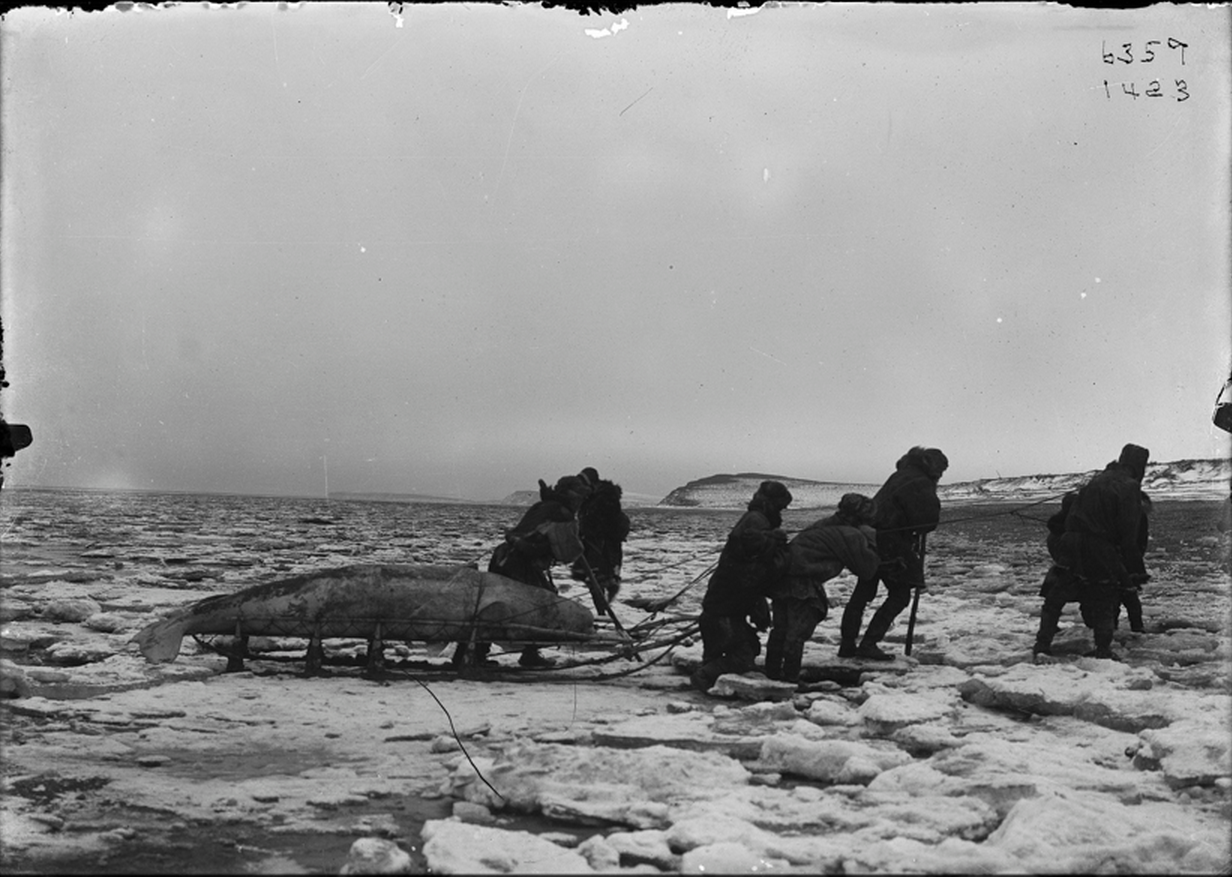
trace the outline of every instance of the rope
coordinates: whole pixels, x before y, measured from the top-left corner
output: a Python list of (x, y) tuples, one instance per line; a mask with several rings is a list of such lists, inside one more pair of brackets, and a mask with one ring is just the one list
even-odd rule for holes
[(423, 682), (416, 677), (410, 677), (427, 692), (444, 712), (454, 739), (458, 744), (463, 754), (477, 775), (502, 801), (507, 800), (485, 777), (475, 764), (465, 746), (458, 735), (449, 711), (431, 689)]
[[(1049, 496), (1013, 509), (993, 512), (987, 514), (939, 520), (935, 526), (939, 527), (959, 523), (982, 520), (1009, 515), (1020, 517), (1037, 522), (1046, 523), (1046, 520), (1021, 514), (1022, 511), (1027, 509), (1063, 498), (1070, 490), (1061, 493)], [(876, 528), (879, 533), (900, 532), (918, 529), (918, 526), (905, 526), (893, 528)]]
[(624, 677), (646, 669), (664, 660), (672, 650), (684, 640), (696, 636), (700, 628), (692, 625), (682, 633), (668, 642), (667, 646), (661, 654), (629, 669), (611, 674), (600, 674), (594, 677), (594, 681), (605, 681)]
[(667, 608), (705, 576), (714, 570), (718, 564), (717, 560), (669, 598), (655, 599), (648, 598), (638, 602), (625, 600), (626, 604), (652, 612), (652, 616)]
[(660, 572), (672, 569), (690, 563), (698, 558), (720, 551), (722, 546), (713, 548), (700, 552), (682, 560), (660, 567)]

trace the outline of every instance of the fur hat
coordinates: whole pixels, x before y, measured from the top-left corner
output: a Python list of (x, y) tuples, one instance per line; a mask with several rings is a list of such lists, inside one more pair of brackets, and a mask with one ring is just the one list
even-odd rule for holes
[(788, 488), (780, 482), (768, 480), (760, 483), (756, 493), (764, 497), (780, 508), (785, 508), (791, 504), (793, 498)]
[(584, 481), (579, 476), (563, 476), (557, 482), (554, 488), (555, 492), (558, 496), (579, 499), (584, 496), (588, 491)]
[(842, 496), (838, 504), (837, 510), (840, 515), (858, 525), (872, 523), (876, 512), (876, 505), (872, 499), (859, 493), (847, 493)]
[(921, 455), (925, 463), (929, 476), (935, 479), (939, 479), (944, 472), (948, 469), (948, 459), (944, 453), (939, 449), (933, 448), (925, 448)]
[(938, 449), (919, 446), (914, 446), (897, 461), (896, 469), (901, 470), (908, 468), (915, 468), (921, 471), (934, 481), (938, 481), (948, 467), (948, 459), (944, 453)]
[(1144, 476), (1147, 463), (1149, 459), (1149, 450), (1143, 447), (1131, 443), (1124, 445), (1117, 462), (1128, 468), (1135, 479), (1141, 481)]

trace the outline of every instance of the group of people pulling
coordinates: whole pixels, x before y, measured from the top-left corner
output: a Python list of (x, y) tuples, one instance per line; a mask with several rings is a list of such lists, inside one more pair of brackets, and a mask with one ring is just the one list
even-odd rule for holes
[[(839, 657), (888, 661), (894, 658), (878, 646), (897, 617), (910, 604), (912, 592), (924, 590), (924, 539), (939, 523), (940, 505), (935, 488), (949, 461), (939, 449), (916, 446), (898, 460), (895, 471), (872, 498), (854, 492), (843, 495), (834, 514), (810, 524), (789, 540), (782, 526), (782, 513), (793, 501), (789, 489), (779, 481), (763, 481), (727, 538), (707, 587), (699, 623), (703, 644), (702, 664), (692, 675), (693, 686), (707, 692), (721, 674), (752, 671), (761, 649), (759, 631), (769, 630), (764, 671), (769, 678), (798, 682), (804, 645), (828, 614), (830, 604), (823, 584), (846, 568), (857, 576), (857, 583), (841, 617)], [(879, 585), (885, 585), (886, 597), (860, 638), (865, 609), (876, 597)]]
[[(898, 616), (925, 587), (924, 563), (926, 535), (937, 527), (941, 513), (936, 487), (949, 462), (941, 450), (916, 446), (897, 461), (896, 470), (871, 499), (855, 492), (842, 496), (835, 514), (812, 523), (789, 540), (782, 528), (782, 513), (793, 501), (788, 487), (777, 481), (763, 481), (727, 539), (703, 600), (700, 630), (703, 641), (702, 663), (692, 675), (693, 686), (707, 692), (721, 674), (751, 672), (761, 649), (759, 633), (768, 629), (764, 673), (772, 679), (798, 683), (804, 645), (830, 610), (824, 583), (847, 569), (858, 577), (841, 619), (838, 657), (888, 661), (894, 658), (879, 645)], [(1139, 589), (1149, 578), (1145, 568), (1151, 501), (1140, 488), (1150, 454), (1146, 448), (1127, 443), (1118, 457), (1079, 489), (1064, 495), (1061, 510), (1049, 518), (1047, 546), (1053, 561), (1040, 592), (1044, 599), (1032, 658), (1047, 662), (1065, 603), (1079, 602), (1083, 621), (1094, 630), (1094, 658), (1118, 659), (1111, 647), (1121, 608), (1125, 607), (1132, 632), (1145, 631)], [(881, 584), (887, 595), (860, 637), (865, 609), (875, 598)]]
[[(897, 461), (895, 470), (872, 498), (854, 492), (843, 495), (834, 513), (805, 527), (789, 539), (781, 517), (792, 501), (791, 491), (780, 481), (762, 481), (726, 540), (704, 596), (699, 623), (704, 655), (690, 680), (698, 690), (709, 691), (721, 674), (750, 672), (761, 650), (760, 632), (768, 631), (763, 672), (771, 679), (799, 682), (804, 646), (830, 611), (824, 584), (847, 569), (858, 578), (841, 616), (838, 657), (882, 661), (894, 660), (880, 645), (895, 620), (926, 587), (924, 565), (927, 535), (939, 525), (941, 507), (936, 488), (949, 462), (940, 449), (915, 446)], [(1132, 631), (1144, 630), (1138, 590), (1149, 578), (1144, 568), (1150, 501), (1140, 488), (1150, 453), (1138, 445), (1126, 444), (1118, 458), (1079, 489), (1064, 495), (1061, 509), (1048, 520), (1047, 547), (1053, 561), (1039, 593), (1044, 599), (1033, 654), (1037, 661), (1047, 660), (1065, 604), (1078, 601), (1084, 622), (1094, 630), (1095, 657), (1115, 658), (1111, 648), (1121, 606), (1126, 607)], [(629, 534), (630, 520), (619, 508), (620, 489), (588, 467), (551, 485), (539, 480), (539, 497), (492, 554), (487, 570), (556, 593), (549, 571), (556, 562), (568, 564), (572, 578), (589, 584), (598, 609), (604, 612), (619, 583), (620, 544)], [(602, 485), (615, 500), (615, 516), (605, 526), (616, 553), (592, 555), (609, 577), (605, 592), (578, 527), (588, 504), (597, 500)], [(489, 642), (460, 642), (452, 658), (455, 665), (488, 663)], [(538, 668), (552, 664), (533, 647), (526, 647), (518, 663)], [(860, 636), (866, 609), (882, 585), (887, 595)]]

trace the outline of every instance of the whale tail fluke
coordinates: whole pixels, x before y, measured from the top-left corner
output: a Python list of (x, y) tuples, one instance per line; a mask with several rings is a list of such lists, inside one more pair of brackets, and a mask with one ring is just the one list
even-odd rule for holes
[(142, 654), (149, 663), (165, 663), (173, 661), (178, 655), (187, 626), (187, 620), (182, 618), (173, 618), (152, 623), (140, 631), (130, 641), (138, 645)]

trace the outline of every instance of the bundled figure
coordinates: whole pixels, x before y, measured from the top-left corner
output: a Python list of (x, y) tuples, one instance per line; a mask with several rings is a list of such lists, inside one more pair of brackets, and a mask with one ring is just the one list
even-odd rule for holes
[(1069, 587), (1074, 574), (1065, 564), (1061, 550), (1061, 541), (1065, 531), (1065, 523), (1077, 494), (1074, 490), (1063, 495), (1060, 510), (1047, 519), (1048, 535), (1046, 541), (1046, 547), (1053, 562), (1045, 577), (1039, 592), (1039, 597), (1046, 598), (1053, 588), (1060, 586)]
[(1141, 482), (1149, 456), (1149, 450), (1127, 443), (1116, 461), (1110, 463), (1075, 494), (1066, 508), (1063, 501), (1063, 530), (1058, 539), (1053, 532), (1056, 515), (1050, 522), (1049, 546), (1059, 571), (1052, 585), (1047, 587), (1033, 654), (1037, 659), (1051, 654), (1051, 647), (1065, 603), (1078, 601), (1081, 605), (1084, 619), (1094, 630), (1095, 650), (1091, 654), (1097, 658), (1116, 659), (1111, 647), (1115, 622), (1122, 591), (1132, 587), (1132, 574), (1141, 562), (1140, 538), (1143, 518)]
[[(587, 493), (586, 485), (576, 476), (564, 476), (552, 488), (540, 479), (540, 499), (527, 510), (516, 526), (506, 532), (505, 539), (494, 551), (487, 570), (527, 584), (556, 593), (557, 589), (551, 580), (549, 570), (555, 562), (572, 563), (582, 555), (583, 547), (579, 537), (576, 513)], [(472, 653), (465, 642), (459, 642), (451, 661), (455, 665), (486, 662), (491, 643), (476, 641)], [(518, 661), (522, 666), (535, 667), (550, 666), (551, 662), (541, 656), (535, 647), (526, 647)]]
[(820, 622), (828, 616), (829, 603), (823, 584), (846, 568), (861, 578), (870, 578), (876, 575), (879, 561), (875, 548), (876, 532), (871, 525), (875, 518), (875, 502), (859, 493), (847, 493), (841, 499), (835, 514), (815, 522), (799, 532), (789, 541), (790, 563), (786, 575), (771, 586), (772, 624), (766, 647), (765, 672), (769, 678), (792, 682), (799, 682), (804, 646)]
[(1145, 555), (1149, 541), (1149, 516), (1152, 510), (1152, 501), (1144, 491), (1141, 496), (1142, 512), (1138, 532), (1136, 552), (1129, 568), (1129, 586), (1120, 590), (1119, 601), (1114, 614), (1114, 627), (1118, 626), (1120, 609), (1124, 608), (1130, 623), (1130, 631), (1140, 633), (1145, 632), (1143, 610), (1140, 597), (1141, 587), (1151, 579), (1145, 568)]
[(586, 467), (577, 476), (581, 483), (582, 498), (576, 512), (580, 538), (586, 551), (572, 563), (570, 574), (573, 579), (588, 584), (598, 613), (610, 612), (610, 605), (620, 588), (620, 574), (623, 557), (623, 545), (632, 529), (630, 519), (621, 507), (622, 489), (618, 484), (602, 479), (593, 467)]
[[(897, 461), (896, 470), (873, 497), (876, 507), (875, 528), (877, 532), (876, 543), (882, 564), (874, 574), (859, 578), (842, 616), (839, 657), (859, 657), (890, 662), (894, 658), (878, 646), (895, 619), (910, 602), (913, 587), (924, 592), (924, 538), (939, 524), (940, 502), (937, 496), (937, 482), (948, 467), (948, 459), (941, 450), (916, 446)], [(879, 582), (885, 584), (887, 596), (870, 621), (861, 641), (857, 644), (865, 608), (875, 598)]]
[(761, 649), (758, 633), (771, 625), (766, 595), (772, 584), (787, 571), (790, 558), (786, 533), (782, 529), (782, 512), (792, 501), (791, 492), (779, 481), (763, 481), (748, 504), (747, 510), (731, 531), (721, 552), (717, 567), (709, 580), (699, 621), (703, 644), (702, 665), (692, 674), (691, 681), (697, 690), (708, 691), (722, 673), (746, 673), (755, 668), (755, 660)]

